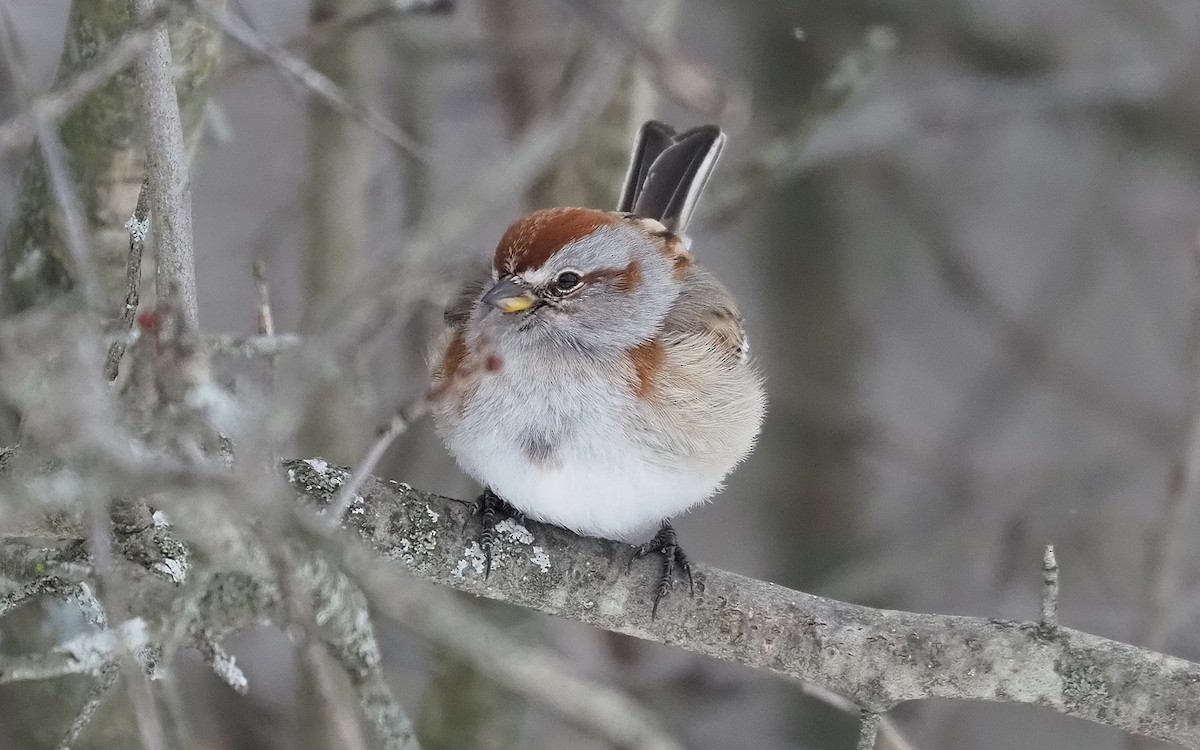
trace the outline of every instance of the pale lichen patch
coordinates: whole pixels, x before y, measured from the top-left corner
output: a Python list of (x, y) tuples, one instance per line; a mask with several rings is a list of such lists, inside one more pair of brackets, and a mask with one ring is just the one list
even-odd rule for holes
[[(464, 550), (465, 557), (459, 560), (454, 569), (456, 572), (465, 571), (466, 565), (472, 567), (477, 575), (484, 575), (485, 569), (486, 557), (480, 545), (476, 542), (471, 542)], [(493, 560), (493, 567), (497, 567), (497, 559), (494, 555)]]
[(532, 533), (522, 525), (510, 518), (506, 518), (495, 526), (495, 530), (506, 538), (511, 542), (526, 545), (531, 545), (534, 540)]
[(533, 553), (529, 560), (539, 568), (542, 573), (547, 573), (550, 568), (550, 560), (549, 556), (543, 548), (535, 545), (531, 548)]

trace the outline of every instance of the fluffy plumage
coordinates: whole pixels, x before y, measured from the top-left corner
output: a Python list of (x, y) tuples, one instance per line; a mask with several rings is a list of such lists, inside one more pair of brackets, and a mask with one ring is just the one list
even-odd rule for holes
[[(490, 278), (469, 285), (446, 312), (448, 330), (436, 357), (433, 376), (438, 430), (463, 470), (529, 516), (589, 535), (630, 540), (714, 494), (727, 474), (751, 449), (765, 409), (762, 382), (749, 361), (740, 315), (731, 294), (693, 259), (678, 235), (664, 226), (659, 217), (581, 208), (555, 208), (535, 212), (511, 225), (495, 251)], [(680, 185), (636, 160), (622, 203), (655, 205), (676, 212), (671, 220), (681, 233), (724, 137), (713, 127), (670, 154), (681, 167)], [(674, 197), (653, 201), (643, 191), (668, 190)], [(646, 148), (652, 161), (671, 146)]]

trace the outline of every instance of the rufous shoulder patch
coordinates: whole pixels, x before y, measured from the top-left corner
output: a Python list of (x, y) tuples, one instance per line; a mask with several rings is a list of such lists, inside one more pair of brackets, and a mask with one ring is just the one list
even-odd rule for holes
[(656, 338), (640, 344), (628, 350), (628, 356), (634, 368), (635, 381), (632, 385), (638, 398), (647, 398), (654, 389), (663, 366), (664, 356), (664, 349), (661, 340)]
[(435, 371), (435, 379), (439, 387), (448, 386), (454, 379), (463, 365), (468, 353), (464, 330), (460, 327), (455, 328), (451, 338)]
[(568, 207), (545, 209), (535, 211), (512, 224), (503, 235), (495, 252), (494, 269), (501, 273), (518, 273), (540, 267), (561, 248), (590, 234), (600, 227), (613, 224), (617, 220), (611, 213), (594, 209)]

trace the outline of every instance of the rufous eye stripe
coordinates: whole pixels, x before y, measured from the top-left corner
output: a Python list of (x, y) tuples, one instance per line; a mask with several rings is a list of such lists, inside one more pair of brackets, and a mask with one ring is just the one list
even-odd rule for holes
[(640, 261), (635, 259), (623, 268), (615, 268), (601, 269), (582, 275), (582, 281), (589, 284), (604, 281), (611, 281), (616, 290), (622, 292), (630, 292), (637, 288), (642, 282), (642, 269)]
[(601, 227), (616, 223), (614, 214), (593, 209), (567, 207), (546, 209), (533, 212), (510, 226), (501, 239), (495, 253), (494, 268), (501, 273), (520, 273), (542, 267), (552, 256), (565, 246), (591, 234)]

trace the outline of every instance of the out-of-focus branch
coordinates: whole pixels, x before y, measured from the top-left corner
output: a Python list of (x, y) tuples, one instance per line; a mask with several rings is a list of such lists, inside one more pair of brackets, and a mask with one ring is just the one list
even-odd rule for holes
[(204, 337), (206, 347), (210, 353), (244, 357), (274, 357), (298, 347), (302, 340), (298, 334), (286, 334), (265, 335), (210, 334)]
[[(1200, 286), (1198, 284), (1192, 314), (1192, 329), (1189, 336), (1190, 381), (1187, 396), (1187, 417), (1182, 443), (1172, 469), (1166, 502), (1159, 524), (1153, 529), (1147, 547), (1145, 598), (1141, 608), (1136, 633), (1138, 642), (1148, 648), (1162, 651), (1169, 637), (1173, 609), (1180, 603), (1181, 565), (1184, 553), (1191, 540), (1191, 519), (1200, 496)], [(1132, 750), (1148, 750), (1151, 745), (1138, 738), (1131, 738), (1128, 747)], [(1196, 271), (1200, 280), (1200, 234), (1195, 255)]]
[(374, 109), (366, 105), (352, 101), (336, 83), (300, 58), (262, 36), (243, 20), (210, 0), (191, 0), (211, 16), (217, 25), (229, 36), (257, 55), (270, 59), (277, 67), (324, 101), (332, 108), (344, 116), (361, 123), (389, 143), (416, 158), (428, 160), (427, 149)]
[(867, 31), (860, 44), (845, 54), (828, 77), (808, 99), (801, 114), (786, 132), (778, 135), (754, 152), (748, 160), (738, 166), (737, 175), (715, 182), (703, 219), (720, 225), (730, 221), (750, 205), (756, 196), (793, 177), (785, 167), (805, 151), (816, 128), (822, 124), (871, 78), (871, 74), (881, 61), (893, 52), (898, 42), (894, 30), (885, 26), (876, 26)]
[[(828, 689), (812, 683), (807, 682), (801, 684), (800, 688), (803, 693), (841, 710), (861, 716), (861, 710), (851, 700)], [(878, 730), (878, 737), (881, 744), (877, 750), (917, 750), (900, 733), (894, 723), (885, 716), (880, 715), (880, 720)]]
[[(143, 126), (136, 83), (128, 62), (149, 46), (154, 29), (168, 19), (175, 63), (168, 77), (177, 92), (185, 140), (194, 140), (218, 49), (219, 35), (176, 3), (140, 22), (132, 20), (129, 0), (93, 0), (72, 4), (58, 77), (58, 88), (46, 99), (33, 100), (26, 113), (43, 111), (54, 118), (70, 167), (69, 175), (81, 204), (89, 260), (99, 281), (96, 312), (117, 311), (127, 293), (126, 274), (129, 240), (125, 224), (133, 210), (144, 173), (139, 133)], [(13, 313), (41, 304), (88, 280), (81, 276), (71, 248), (75, 243), (54, 218), (55, 193), (50, 189), (49, 163), (35, 158), (21, 179), (19, 208), (5, 238), (3, 266), (6, 302)], [(29, 113), (23, 121), (31, 126), (36, 120)]]
[[(353, 290), (352, 284), (364, 262), (370, 224), (369, 195), (375, 142), (367, 131), (319, 96), (310, 96), (306, 108), (307, 164), (308, 176), (305, 192), (305, 222), (306, 236), (303, 267), (304, 294), (300, 326), (302, 333), (312, 333), (320, 320), (326, 320), (336, 302)], [(326, 455), (337, 460), (353, 461), (370, 439), (361, 396), (359, 367), (346, 366), (341, 377), (315, 392), (305, 405), (306, 419), (300, 437), (304, 452)], [(348, 100), (367, 101), (375, 87), (379, 59), (377, 41), (370, 34), (345, 38), (311, 53), (308, 63), (313, 73), (325, 77)], [(310, 0), (309, 19), (318, 21), (353, 12), (372, 0)]]
[[(33, 126), (49, 190), (47, 196), (53, 207), (43, 207), (48, 214), (55, 216), (61, 227), (65, 250), (74, 269), (75, 285), (86, 306), (95, 302), (96, 285), (84, 212), (67, 164), (67, 154), (57, 129), (50, 123), (33, 112)], [(30, 94), (23, 51), (19, 47), (10, 19), (6, 11), (0, 10), (0, 51), (26, 107)]]
[(647, 33), (612, 8), (610, 4), (589, 0), (563, 0), (565, 4), (571, 6), (599, 32), (631, 50), (646, 64), (656, 85), (665, 96), (709, 118), (738, 121), (744, 121), (748, 113), (748, 96), (731, 81), (720, 81), (714, 72), (677, 54), (670, 39), (662, 35)]
[(151, 42), (155, 26), (170, 15), (178, 6), (168, 4), (154, 10), (152, 14), (141, 19), (89, 66), (79, 71), (50, 91), (34, 98), (18, 113), (0, 124), (0, 153), (28, 144), (34, 138), (36, 121), (55, 123), (77, 106), (90, 94), (106, 84), (109, 80), (128, 66)]
[(109, 664), (102, 668), (97, 675), (81, 707), (57, 746), (54, 750), (68, 750), (76, 741), (91, 721), (99, 707), (119, 677), (119, 668), (114, 664)]
[[(366, 484), (345, 523), (379, 554), (397, 561), (416, 576), (482, 596), (536, 609), (543, 612), (823, 685), (849, 697), (866, 710), (881, 712), (909, 699), (946, 698), (1024, 703), (1191, 747), (1200, 744), (1200, 664), (1063, 627), (1048, 635), (1037, 623), (883, 610), (818, 597), (701, 565), (695, 565), (696, 596), (673, 595), (652, 622), (648, 595), (658, 571), (652, 561), (634, 561), (631, 573), (626, 572), (633, 549), (620, 543), (577, 536), (555, 527), (531, 523), (532, 540), (520, 534), (504, 540), (494, 558), (490, 579), (483, 578), (482, 558), (463, 546), (462, 529), (471, 521), (469, 505), (374, 479)], [(294, 487), (328, 505), (346, 474), (325, 465), (294, 461), (287, 464)]]
[[(403, 8), (400, 3), (391, 2), (353, 13), (344, 13), (310, 24), (305, 32), (280, 45), (282, 49), (295, 54), (310, 52), (337, 41), (350, 34), (381, 25), (401, 17), (407, 13), (423, 13), (432, 15), (450, 12), (453, 8), (452, 0), (425, 0), (409, 3)], [(241, 59), (231, 63), (217, 75), (220, 80), (225, 81), (244, 71), (269, 61), (261, 57)]]

